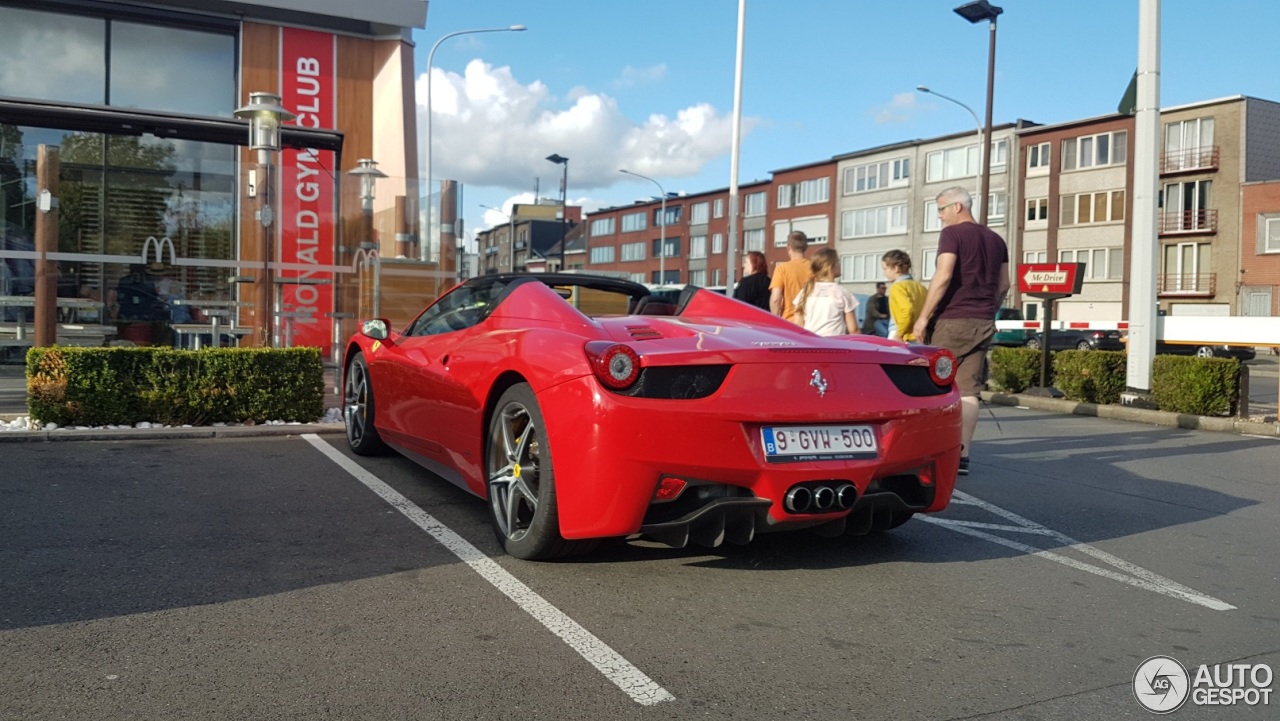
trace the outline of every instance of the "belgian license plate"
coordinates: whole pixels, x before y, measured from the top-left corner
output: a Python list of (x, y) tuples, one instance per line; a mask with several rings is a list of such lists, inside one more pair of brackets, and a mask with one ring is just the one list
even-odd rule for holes
[(769, 462), (793, 462), (823, 460), (844, 460), (874, 458), (878, 456), (878, 442), (875, 429), (867, 425), (837, 425), (789, 426), (766, 426), (762, 428), (762, 439), (766, 457)]

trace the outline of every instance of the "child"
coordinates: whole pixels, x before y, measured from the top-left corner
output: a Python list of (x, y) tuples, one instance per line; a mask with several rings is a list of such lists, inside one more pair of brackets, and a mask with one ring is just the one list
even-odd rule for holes
[(923, 307), (927, 292), (924, 286), (911, 277), (911, 257), (903, 250), (891, 250), (882, 257), (882, 267), (885, 277), (892, 283), (888, 292), (890, 312), (889, 339), (911, 342), (919, 342), (912, 331)]
[(796, 320), (809, 331), (824, 336), (831, 336), (857, 333), (857, 327), (854, 315), (858, 302), (849, 291), (840, 286), (836, 281), (840, 274), (839, 259), (835, 249), (825, 248), (816, 252), (810, 261), (811, 277), (793, 301), (796, 311)]

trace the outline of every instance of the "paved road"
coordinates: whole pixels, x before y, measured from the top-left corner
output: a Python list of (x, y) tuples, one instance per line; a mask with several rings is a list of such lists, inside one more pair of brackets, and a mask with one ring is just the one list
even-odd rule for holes
[[(930, 522), (918, 519), (882, 537), (829, 540), (802, 534), (763, 536), (750, 546), (717, 552), (618, 542), (584, 560), (540, 565), (501, 556), (482, 503), (397, 457), (351, 460), (337, 437), (183, 442), (41, 443), (7, 445), (0, 483), (0, 718), (187, 719), (265, 718), (474, 719), (1102, 719), (1147, 718), (1130, 689), (1139, 662), (1166, 653), (1189, 665), (1236, 661), (1280, 667), (1280, 556), (1280, 497), (1277, 441), (998, 408), (982, 420), (972, 476), (963, 481), (958, 504)], [(1280, 699), (1268, 709), (1183, 707), (1178, 719), (1275, 719)]]

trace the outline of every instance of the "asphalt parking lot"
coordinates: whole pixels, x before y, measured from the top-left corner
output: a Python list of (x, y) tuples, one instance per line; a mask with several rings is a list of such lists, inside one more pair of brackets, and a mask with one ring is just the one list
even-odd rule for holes
[[(1280, 667), (1278, 527), (1277, 441), (995, 407), (982, 421), (972, 474), (948, 512), (879, 537), (829, 540), (805, 534), (762, 536), (747, 548), (671, 550), (643, 542), (613, 542), (590, 558), (544, 565), (501, 556), (482, 503), (397, 457), (356, 460), (345, 455), (341, 436), (201, 440), (7, 444), (0, 484), (0, 648), (0, 718), (189, 719), (261, 718), (568, 719), (984, 718), (1011, 719), (1146, 718), (1132, 691), (1133, 672), (1150, 655), (1169, 654), (1188, 666), (1236, 661)], [(1183, 707), (1177, 718), (1276, 718), (1271, 707)]]

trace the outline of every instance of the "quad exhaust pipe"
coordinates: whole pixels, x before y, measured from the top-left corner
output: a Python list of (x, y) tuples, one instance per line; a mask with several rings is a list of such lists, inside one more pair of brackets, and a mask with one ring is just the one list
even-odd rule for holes
[(835, 510), (846, 510), (852, 508), (857, 498), (857, 489), (853, 484), (845, 482), (834, 485), (818, 484), (802, 484), (794, 486), (785, 493), (783, 505), (784, 509), (791, 513), (822, 513)]

